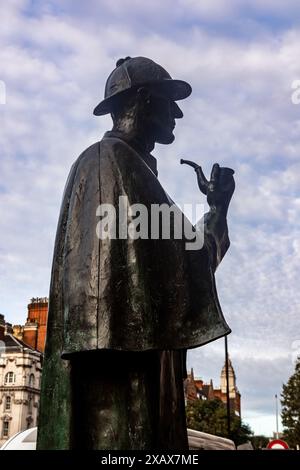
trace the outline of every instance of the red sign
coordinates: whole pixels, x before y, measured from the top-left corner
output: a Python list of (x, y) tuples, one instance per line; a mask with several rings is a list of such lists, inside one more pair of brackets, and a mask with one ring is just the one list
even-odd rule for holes
[(280, 450), (289, 449), (289, 448), (288, 444), (284, 441), (280, 439), (276, 439), (271, 441), (270, 441), (267, 446), (268, 449), (275, 449)]

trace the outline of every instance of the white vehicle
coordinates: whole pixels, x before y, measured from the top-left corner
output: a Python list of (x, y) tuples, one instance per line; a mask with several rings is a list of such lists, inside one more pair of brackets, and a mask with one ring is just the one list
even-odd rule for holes
[(18, 433), (13, 436), (2, 446), (0, 450), (36, 450), (37, 432), (37, 426)]
[(236, 450), (236, 447), (233, 441), (229, 439), (217, 436), (202, 432), (190, 429), (188, 429), (188, 441), (190, 450)]
[[(188, 434), (189, 450), (236, 450), (234, 442), (228, 439), (205, 433), (189, 429), (188, 430)], [(35, 427), (18, 433), (12, 437), (2, 446), (0, 450), (36, 450), (37, 431), (37, 427)]]

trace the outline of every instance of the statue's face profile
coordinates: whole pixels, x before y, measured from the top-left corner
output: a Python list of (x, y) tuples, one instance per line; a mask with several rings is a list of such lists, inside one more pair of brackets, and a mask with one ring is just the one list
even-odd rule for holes
[(147, 152), (151, 152), (156, 143), (169, 144), (173, 142), (175, 138), (173, 133), (177, 119), (184, 116), (176, 101), (186, 99), (192, 92), (191, 87), (186, 81), (173, 79), (164, 68), (149, 58), (143, 57), (126, 57), (118, 60), (115, 68), (106, 81), (104, 99), (94, 108), (94, 114), (100, 116), (110, 113), (113, 121), (113, 131), (124, 136), (126, 140)]
[(173, 133), (176, 123), (175, 119), (183, 117), (183, 115), (180, 109), (176, 103), (170, 99), (159, 96), (152, 95), (150, 98), (150, 110), (148, 122), (149, 127), (149, 131), (152, 135), (153, 140), (158, 143), (165, 144), (169, 144), (173, 142), (175, 138)]
[(113, 103), (112, 117), (114, 124), (114, 129), (119, 131), (128, 136), (140, 138), (144, 138), (147, 142), (163, 144), (169, 144), (173, 142), (175, 138), (173, 133), (176, 123), (176, 118), (182, 118), (183, 114), (177, 103), (167, 96), (162, 93), (147, 87), (142, 87), (128, 94), (120, 95)]

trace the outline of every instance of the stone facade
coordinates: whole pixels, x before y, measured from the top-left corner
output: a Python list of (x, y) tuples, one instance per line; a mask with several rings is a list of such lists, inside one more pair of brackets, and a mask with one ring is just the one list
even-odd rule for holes
[[(236, 384), (236, 377), (235, 372), (230, 359), (228, 359), (228, 373), (229, 391), (230, 409), (235, 412), (239, 416), (241, 416), (241, 396)], [(226, 370), (226, 366), (224, 363), (221, 373), (221, 384), (220, 389), (215, 389), (214, 393), (215, 397), (221, 399), (226, 405), (227, 398), (227, 394), (226, 396), (227, 391)]]
[(0, 315), (0, 446), (16, 433), (23, 430), (33, 427), (37, 425), (38, 413), (40, 394), (40, 387), (42, 364), (42, 354), (13, 336), (11, 325), (5, 323), (3, 315)]
[[(189, 401), (193, 401), (199, 399), (209, 400), (216, 399), (220, 399), (225, 405), (227, 401), (226, 386), (226, 365), (224, 364), (221, 372), (220, 383), (221, 381), (220, 388), (214, 388), (213, 382), (211, 379), (209, 383), (204, 383), (203, 379), (196, 379), (192, 368), (184, 383), (185, 397), (186, 403)], [(236, 376), (230, 359), (228, 359), (229, 383), (229, 391), (230, 409), (241, 418), (241, 395), (236, 384)]]

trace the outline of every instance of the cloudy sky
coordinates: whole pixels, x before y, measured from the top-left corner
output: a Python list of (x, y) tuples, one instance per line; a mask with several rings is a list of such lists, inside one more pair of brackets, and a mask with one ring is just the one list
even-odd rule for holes
[[(185, 117), (177, 125), (175, 143), (171, 146), (157, 146), (154, 153), (158, 160), (160, 181), (177, 203), (202, 202), (192, 169), (178, 165), (180, 156), (199, 162), (208, 174), (214, 162), (236, 169), (236, 189), (229, 216), (231, 247), (217, 274), (219, 295), (225, 316), (232, 329), (229, 339), (229, 348), (242, 398), (242, 415), (257, 433), (270, 433), (275, 430), (274, 397), (293, 370), (293, 361), (300, 350), (299, 314), (300, 306), (299, 272), (300, 250), (300, 106), (292, 103), (292, 82), (300, 79), (300, 12), (297, 0), (171, 0), (144, 2), (136, 0), (45, 1), (29, 0), (1, 0), (0, 55), (0, 234), (0, 310), (11, 323), (23, 323), (26, 316), (26, 306), (31, 296), (47, 296), (53, 246), (62, 191), (70, 166), (83, 149), (99, 139), (110, 126), (110, 119), (92, 117), (92, 109), (102, 97), (106, 78), (119, 57), (140, 55), (150, 57), (161, 64), (175, 77), (187, 80), (193, 87), (193, 95), (181, 104)], [(223, 360), (223, 339), (189, 353), (189, 365), (204, 381), (213, 378), (217, 387)]]

